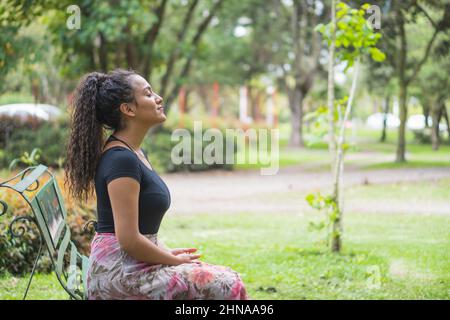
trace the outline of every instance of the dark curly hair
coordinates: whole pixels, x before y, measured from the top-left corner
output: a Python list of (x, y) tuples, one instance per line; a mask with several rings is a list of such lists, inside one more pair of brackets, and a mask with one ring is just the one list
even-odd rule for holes
[(72, 104), (72, 110), (69, 139), (67, 146), (67, 154), (65, 166), (65, 180), (64, 185), (69, 185), (69, 192), (71, 196), (80, 201), (86, 201), (93, 194), (94, 186), (93, 182), (98, 162), (100, 158), (105, 140), (105, 129), (112, 130), (122, 130), (125, 126), (119, 107), (122, 103), (129, 103), (135, 100), (133, 88), (130, 81), (130, 76), (138, 74), (134, 71), (118, 69), (107, 74), (96, 72), (89, 73), (82, 78), (75, 92)]

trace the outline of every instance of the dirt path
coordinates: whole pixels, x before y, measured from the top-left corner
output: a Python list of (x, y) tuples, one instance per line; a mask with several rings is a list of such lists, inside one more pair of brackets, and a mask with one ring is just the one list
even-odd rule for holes
[[(304, 199), (305, 195), (312, 191), (320, 191), (324, 194), (331, 186), (331, 178), (329, 172), (316, 172), (306, 171), (302, 166), (293, 166), (285, 168), (281, 168), (276, 176), (261, 176), (259, 170), (251, 171), (214, 171), (195, 173), (178, 173), (161, 175), (171, 191), (172, 201), (168, 214), (223, 213), (254, 212), (259, 213), (301, 214), (310, 209)], [(369, 183), (374, 184), (384, 184), (402, 182), (422, 182), (450, 178), (450, 168), (415, 168), (413, 169), (389, 169), (364, 171), (356, 169), (350, 170), (345, 174), (345, 187)], [(357, 199), (346, 199), (346, 209), (372, 213), (383, 212), (433, 214), (450, 214), (450, 200), (442, 203), (430, 202), (399, 201), (395, 202), (366, 201), (362, 202)]]

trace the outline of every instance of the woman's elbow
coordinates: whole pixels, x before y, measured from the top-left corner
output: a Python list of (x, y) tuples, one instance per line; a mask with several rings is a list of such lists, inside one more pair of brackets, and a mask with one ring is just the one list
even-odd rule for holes
[(138, 241), (138, 237), (136, 236), (132, 236), (129, 235), (125, 236), (117, 236), (119, 245), (122, 250), (128, 253), (133, 251), (134, 247), (135, 248)]

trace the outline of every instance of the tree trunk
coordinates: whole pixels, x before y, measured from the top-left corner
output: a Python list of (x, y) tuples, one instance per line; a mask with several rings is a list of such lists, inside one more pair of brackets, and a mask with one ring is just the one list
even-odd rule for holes
[(450, 123), (448, 114), (445, 102), (444, 101), (442, 105), (443, 111), (443, 113), (442, 114), (446, 122), (447, 127), (448, 139), (450, 142)]
[(342, 225), (344, 211), (343, 198), (343, 182), (344, 160), (345, 127), (345, 124), (349, 117), (352, 110), (352, 104), (356, 90), (356, 86), (359, 72), (360, 62), (359, 58), (355, 63), (354, 76), (353, 75), (352, 85), (344, 116), (340, 123), (338, 140), (335, 159), (336, 159), (334, 173), (333, 196), (336, 206), (336, 215), (332, 225), (331, 248), (332, 252), (340, 252), (342, 247), (342, 243), (343, 223)]
[(387, 122), (387, 118), (389, 111), (390, 107), (389, 106), (390, 100), (390, 96), (386, 96), (384, 102), (384, 106), (383, 110), (384, 114), (383, 122), (382, 135), (380, 141), (381, 142), (385, 142), (386, 140)]
[(429, 121), (430, 113), (430, 109), (428, 103), (424, 103), (423, 106), (423, 114), (425, 118), (425, 127), (428, 128), (430, 127)]
[(328, 142), (329, 150), (331, 158), (331, 165), (333, 171), (333, 166), (335, 162), (336, 148), (335, 134), (334, 111), (335, 111), (334, 104), (334, 63), (335, 49), (336, 27), (336, 7), (335, 0), (332, 0), (331, 9), (331, 17), (333, 29), (332, 30), (331, 42), (329, 50), (328, 73), (327, 99), (328, 111), (328, 121), (329, 125), (328, 136)]
[[(220, 9), (224, 2), (224, 0), (217, 0), (214, 4), (209, 13), (200, 24), (197, 29), (195, 34), (190, 44), (192, 48), (192, 52), (188, 55), (180, 73), (178, 76), (178, 79), (185, 79), (188, 75), (195, 55), (196, 55), (199, 45), (200, 41), (208, 26), (218, 10)], [(171, 108), (172, 103), (177, 96), (181, 85), (181, 81), (177, 81), (173, 88), (169, 90), (169, 94), (165, 104), (165, 112), (168, 114)]]
[(407, 39), (405, 29), (405, 19), (401, 7), (397, 6), (396, 10), (400, 44), (400, 48), (397, 60), (397, 65), (400, 94), (400, 118), (401, 122), (399, 130), (399, 137), (396, 158), (396, 162), (406, 162), (405, 154), (406, 150), (405, 132), (407, 112), (407, 90), (409, 85), (415, 78), (429, 57), (434, 42), (438, 34), (444, 28), (440, 28), (440, 24), (437, 24), (431, 20), (430, 15), (425, 12), (421, 6), (416, 7), (425, 14), (426, 18), (430, 21), (434, 28), (434, 32), (426, 47), (423, 57), (419, 62), (415, 64), (412, 73), (410, 77), (406, 78), (407, 58)]
[(153, 66), (152, 61), (153, 63), (153, 54), (154, 44), (158, 36), (162, 25), (163, 25), (166, 7), (169, 0), (162, 0), (158, 7), (154, 12), (157, 18), (157, 22), (154, 23), (148, 33), (144, 35), (143, 41), (148, 42), (148, 47), (143, 58), (143, 66), (139, 69), (142, 70), (143, 76), (148, 78), (148, 81), (151, 81), (151, 74)]
[(406, 98), (407, 94), (407, 89), (406, 85), (401, 83), (400, 86), (400, 95), (399, 100), (400, 106), (399, 104), (400, 110), (400, 123), (398, 137), (398, 141), (396, 157), (396, 162), (406, 162), (406, 156), (405, 158), (406, 148), (406, 140), (405, 136), (406, 132), (407, 104)]
[(294, 147), (304, 147), (303, 134), (303, 103), (304, 97), (298, 85), (294, 90), (288, 88), (289, 94), (289, 104), (291, 112), (291, 125), (292, 129), (289, 142), (289, 146)]
[(189, 103), (189, 97), (192, 91), (193, 90), (189, 87), (185, 87), (185, 112), (188, 113), (190, 112), (191, 105)]
[(105, 37), (101, 31), (99, 34), (100, 41), (99, 52), (99, 62), (101, 71), (105, 73), (108, 72), (108, 46), (107, 41)]
[(400, 122), (398, 138), (398, 142), (396, 156), (396, 162), (406, 162), (406, 156), (405, 158), (406, 148), (406, 142), (405, 135), (407, 112), (407, 90), (406, 69), (407, 46), (406, 39), (406, 35), (404, 25), (405, 24), (403, 14), (399, 7), (397, 13), (398, 17), (400, 34), (400, 50), (397, 59), (399, 87), (399, 94)]
[(171, 54), (167, 64), (166, 71), (162, 79), (161, 84), (161, 94), (165, 96), (169, 81), (172, 75), (175, 64), (179, 57), (179, 55), (182, 49), (181, 48), (185, 39), (186, 34), (189, 29), (190, 24), (196, 7), (198, 3), (198, 0), (194, 0), (190, 5), (189, 9), (184, 18), (183, 23), (180, 30), (177, 35), (177, 44), (178, 44)]
[(433, 120), (431, 133), (432, 147), (433, 151), (437, 151), (439, 149), (440, 143), (439, 131), (440, 111), (440, 105), (432, 107), (432, 120)]
[(210, 111), (210, 106), (211, 104), (209, 99), (208, 88), (206, 85), (202, 84), (201, 84), (197, 86), (197, 93), (204, 107), (204, 112), (207, 113)]
[(138, 68), (136, 61), (136, 51), (135, 53), (136, 46), (132, 43), (130, 39), (132, 38), (131, 35), (130, 25), (128, 23), (124, 31), (128, 36), (128, 39), (125, 44), (125, 55), (127, 64), (127, 68), (135, 70)]
[(435, 152), (439, 149), (441, 141), (440, 132), (440, 122), (443, 117), (446, 121), (448, 127), (448, 116), (446, 112), (445, 99), (445, 97), (441, 97), (437, 100), (436, 107), (437, 108), (432, 108), (433, 116), (432, 140), (432, 147)]

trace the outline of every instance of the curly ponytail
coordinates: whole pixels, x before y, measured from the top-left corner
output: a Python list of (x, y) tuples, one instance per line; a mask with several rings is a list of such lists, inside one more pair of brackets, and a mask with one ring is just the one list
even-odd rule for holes
[(98, 162), (100, 158), (105, 140), (105, 129), (121, 130), (125, 127), (119, 107), (121, 103), (133, 102), (134, 98), (134, 91), (128, 77), (137, 74), (133, 71), (119, 70), (107, 74), (96, 72), (90, 73), (83, 77), (76, 89), (72, 105), (73, 111), (71, 118), (70, 131), (67, 147), (67, 157), (65, 165), (65, 185), (69, 183), (69, 192), (76, 200), (85, 201), (93, 194), (94, 186), (93, 182)]

